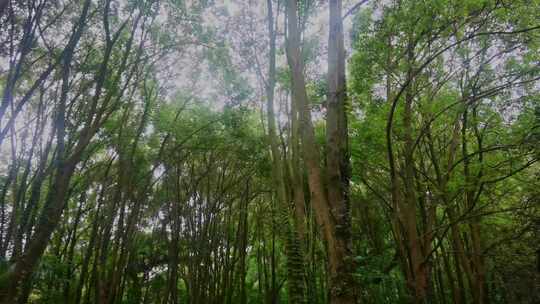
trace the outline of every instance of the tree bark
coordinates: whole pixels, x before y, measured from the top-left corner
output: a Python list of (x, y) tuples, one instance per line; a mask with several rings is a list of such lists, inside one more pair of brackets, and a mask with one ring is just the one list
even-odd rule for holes
[(344, 39), (342, 15), (342, 0), (331, 0), (329, 4), (329, 29), (328, 52), (328, 88), (326, 134), (326, 172), (327, 178), (328, 200), (335, 223), (334, 235), (340, 248), (341, 260), (335, 261), (335, 273), (331, 273), (331, 302), (336, 303), (355, 303), (355, 285), (352, 272), (355, 268), (352, 256), (351, 243), (350, 204), (349, 200), (350, 158), (348, 143), (348, 130), (346, 110), (346, 92)]
[[(332, 212), (325, 188), (325, 183), (320, 167), (321, 155), (315, 139), (314, 128), (312, 122), (304, 74), (304, 66), (300, 42), (300, 31), (298, 25), (298, 4), (296, 0), (287, 0), (287, 14), (288, 36), (286, 49), (288, 63), (291, 69), (292, 79), (292, 101), (298, 108), (300, 115), (300, 125), (303, 157), (308, 171), (308, 181), (311, 200), (317, 222), (321, 228), (324, 239), (326, 243), (330, 281), (330, 303), (334, 304), (355, 303), (353, 279), (350, 273), (352, 269), (348, 251), (348, 245), (343, 233), (338, 231), (338, 222)], [(335, 195), (344, 188), (340, 187), (332, 190)], [(333, 15), (340, 5), (333, 4)], [(339, 207), (339, 202), (345, 202), (337, 198), (336, 202)], [(341, 207), (335, 210), (343, 210)]]

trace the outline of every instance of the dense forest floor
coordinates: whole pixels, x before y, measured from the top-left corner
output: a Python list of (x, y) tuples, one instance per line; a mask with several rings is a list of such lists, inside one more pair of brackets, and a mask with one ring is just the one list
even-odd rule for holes
[(0, 304), (53, 303), (80, 304), (244, 304), (251, 303), (332, 304), (379, 303), (450, 304), (538, 304), (540, 298), (540, 2), (536, 0), (249, 0), (78, 0), (0, 0)]

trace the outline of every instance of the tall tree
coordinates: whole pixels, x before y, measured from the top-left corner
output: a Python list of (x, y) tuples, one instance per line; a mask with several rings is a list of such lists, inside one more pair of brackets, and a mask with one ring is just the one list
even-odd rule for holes
[(303, 158), (307, 168), (310, 197), (318, 224), (324, 237), (328, 254), (328, 263), (330, 279), (330, 303), (355, 303), (354, 284), (351, 272), (352, 261), (349, 249), (350, 232), (348, 230), (349, 214), (347, 209), (348, 173), (348, 157), (346, 139), (342, 137), (346, 132), (346, 122), (344, 108), (345, 91), (344, 84), (344, 60), (342, 32), (341, 13), (341, 6), (338, 2), (331, 5), (331, 29), (335, 34), (330, 41), (336, 40), (336, 44), (329, 48), (336, 50), (329, 51), (329, 81), (330, 85), (329, 100), (329, 122), (327, 136), (329, 140), (328, 167), (330, 183), (326, 184), (321, 169), (321, 154), (317, 146), (304, 74), (304, 61), (301, 50), (301, 35), (298, 16), (298, 3), (294, 0), (288, 0), (287, 5), (287, 57), (291, 72), (291, 84), (293, 104), (297, 107), (300, 114), (300, 124)]

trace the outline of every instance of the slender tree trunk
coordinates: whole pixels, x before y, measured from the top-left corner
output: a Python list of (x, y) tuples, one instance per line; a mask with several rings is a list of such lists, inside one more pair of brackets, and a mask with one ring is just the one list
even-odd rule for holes
[(299, 202), (300, 195), (296, 190), (295, 194), (294, 222), (296, 225), (291, 224), (291, 198), (288, 187), (286, 185), (286, 176), (284, 171), (287, 167), (279, 150), (274, 109), (274, 94), (276, 79), (276, 40), (275, 27), (272, 4), (272, 0), (267, 0), (267, 8), (268, 12), (267, 21), (270, 43), (268, 75), (266, 91), (266, 97), (267, 99), (266, 108), (268, 124), (268, 134), (272, 163), (273, 179), (277, 190), (278, 212), (279, 223), (281, 234), (283, 238), (287, 260), (287, 280), (289, 299), (290, 303), (305, 303), (305, 286), (304, 282), (305, 274), (303, 246), (300, 240), (305, 230), (302, 228), (305, 221), (305, 216), (302, 212), (303, 206), (303, 202)]
[[(481, 247), (480, 225), (478, 216), (474, 216), (469, 222), (469, 224), (471, 247), (471, 272), (473, 279), (473, 283), (471, 287), (474, 303), (479, 304), (483, 304), (488, 302), (487, 293), (487, 285), (485, 279), (485, 273), (482, 249)], [(465, 203), (466, 209), (474, 214), (477, 194), (477, 185), (473, 179), (470, 172), (470, 159), (467, 154), (468, 152), (468, 143), (467, 132), (469, 121), (469, 115), (468, 108), (465, 108), (462, 118), (462, 156), (464, 160), (464, 165), (463, 166), (466, 190), (465, 191)], [(481, 151), (482, 147), (481, 138), (478, 137), (479, 143), (478, 149)], [(480, 163), (482, 162), (482, 153), (479, 153)]]
[(64, 299), (65, 303), (69, 303), (71, 299), (72, 289), (71, 282), (71, 278), (73, 275), (74, 269), (74, 261), (75, 247), (77, 240), (77, 230), (82, 216), (83, 210), (83, 206), (86, 202), (86, 189), (83, 189), (83, 191), (80, 195), (79, 204), (75, 217), (75, 220), (73, 224), (72, 230), (69, 237), (69, 248), (67, 253), (66, 264), (67, 269), (66, 274), (67, 279), (64, 285)]
[(67, 197), (69, 184), (72, 175), (75, 169), (76, 159), (70, 158), (67, 162), (64, 149), (66, 109), (66, 104), (68, 96), (70, 72), (70, 68), (75, 48), (81, 36), (91, 1), (87, 0), (84, 4), (81, 15), (75, 28), (74, 33), (71, 37), (63, 54), (62, 87), (61, 94), (56, 114), (57, 150), (57, 156), (56, 160), (57, 168), (53, 186), (49, 191), (35, 234), (29, 242), (28, 249), (17, 261), (13, 270), (6, 273), (0, 280), (0, 303), (10, 304), (15, 302), (18, 295), (21, 291), (22, 283), (29, 280), (42, 255), (49, 241), (50, 237), (60, 220)]

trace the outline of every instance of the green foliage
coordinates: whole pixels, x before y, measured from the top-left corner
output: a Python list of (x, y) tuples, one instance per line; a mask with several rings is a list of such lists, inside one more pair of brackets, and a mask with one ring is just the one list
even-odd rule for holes
[[(275, 108), (279, 162), (271, 161), (265, 111), (269, 61), (265, 1), (125, 1), (111, 1), (108, 15), (104, 9), (108, 1), (92, 1), (71, 61), (67, 63), (66, 49), (85, 1), (11, 1), (0, 15), (0, 41), (2, 58), (0, 131), (6, 132), (0, 139), (0, 303), (15, 281), (11, 280), (16, 265), (23, 266), (32, 246), (38, 260), (22, 273), (31, 303), (243, 303), (286, 303), (307, 298), (309, 303), (327, 304), (330, 278), (324, 231), (317, 222), (309, 179), (311, 173), (304, 161), (302, 131), (293, 135), (291, 111), (291, 73), (286, 56), (285, 3), (273, 1), (276, 32), (276, 73)], [(537, 303), (538, 260), (540, 125), (540, 44), (538, 24), (539, 0), (449, 0), (368, 1), (344, 20), (353, 49), (347, 49), (347, 117), (351, 172), (348, 191), (354, 272), (361, 303), (443, 303), (472, 302), (477, 290), (486, 286), (490, 303)], [(319, 34), (329, 6), (321, 1), (298, 1), (303, 63), (317, 147), (324, 153), (327, 144), (325, 104), (328, 93), (326, 38)], [(277, 203), (274, 164), (282, 162), (286, 201)], [(415, 299), (415, 279), (426, 268), (426, 299)], [(322, 193), (330, 192), (325, 175), (325, 155), (321, 155)], [(308, 215), (299, 222), (292, 220), (297, 207)], [(413, 248), (420, 252), (421, 267), (414, 269)], [(298, 223), (305, 224), (305, 234), (295, 235)], [(112, 34), (115, 40), (108, 51), (106, 37)], [(45, 238), (38, 227), (52, 230)], [(65, 158), (58, 144), (65, 140)], [(51, 63), (51, 74), (40, 76)], [(354, 4), (343, 1), (343, 10)], [(58, 135), (65, 124), (65, 138)]]

